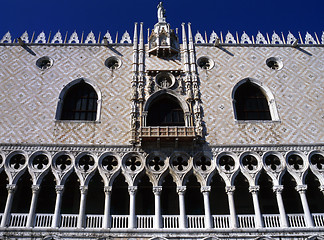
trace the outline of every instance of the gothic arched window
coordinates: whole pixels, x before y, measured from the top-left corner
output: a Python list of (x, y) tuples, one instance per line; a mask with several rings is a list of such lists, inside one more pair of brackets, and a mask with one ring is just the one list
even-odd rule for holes
[(260, 88), (255, 84), (248, 80), (237, 88), (234, 95), (234, 104), (236, 115), (236, 120), (272, 120), (267, 98)]
[(150, 105), (148, 109), (147, 122), (147, 126), (185, 126), (184, 115), (183, 109), (181, 107), (178, 101), (172, 97), (166, 96), (162, 96), (157, 99)]
[(87, 84), (85, 81), (81, 80), (80, 82), (70, 87), (65, 94), (63, 98), (63, 102), (60, 120), (80, 120), (95, 121), (97, 114), (97, 106), (98, 96), (96, 92), (91, 85)]

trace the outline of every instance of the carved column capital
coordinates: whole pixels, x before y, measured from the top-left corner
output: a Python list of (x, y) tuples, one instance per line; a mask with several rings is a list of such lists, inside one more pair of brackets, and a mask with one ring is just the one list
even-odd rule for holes
[(249, 188), (249, 192), (252, 193), (258, 193), (260, 189), (260, 186), (256, 185), (257, 186), (250, 186)]
[(129, 186), (128, 188), (129, 194), (135, 195), (137, 190), (137, 186)]
[(7, 184), (6, 189), (7, 187), (8, 193), (14, 193), (16, 189), (16, 184)]
[(202, 186), (200, 190), (201, 190), (202, 193), (209, 193), (211, 190), (211, 186)]
[(38, 193), (40, 189), (40, 185), (33, 185), (31, 186), (32, 192), (33, 194)]
[(153, 187), (153, 191), (154, 195), (160, 195), (162, 191), (162, 186), (155, 186), (157, 187)]
[(305, 193), (307, 189), (307, 185), (298, 185), (297, 184), (296, 189), (299, 193)]
[(81, 194), (85, 194), (83, 195), (87, 194), (88, 188), (88, 186), (80, 186), (80, 190)]
[(177, 193), (180, 194), (185, 194), (186, 190), (186, 186), (177, 186)]
[(64, 185), (56, 185), (55, 188), (57, 194), (62, 193), (64, 189)]
[(235, 186), (226, 186), (225, 189), (226, 193), (234, 193), (235, 189)]
[(106, 194), (110, 194), (112, 191), (112, 186), (104, 186), (104, 191)]
[(273, 192), (278, 193), (282, 193), (282, 192), (284, 188), (284, 186), (282, 185), (276, 185), (274, 186), (273, 187)]

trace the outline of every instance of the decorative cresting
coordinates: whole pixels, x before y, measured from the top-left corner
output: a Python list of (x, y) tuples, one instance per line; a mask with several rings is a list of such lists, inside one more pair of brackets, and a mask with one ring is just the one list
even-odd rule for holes
[[(300, 33), (299, 33), (297, 38), (289, 31), (285, 38), (284, 33), (278, 34), (274, 32), (271, 34), (266, 33), (265, 35), (260, 32), (259, 31), (255, 37), (254, 35), (248, 36), (243, 30), (243, 34), (237, 33), (233, 34), (229, 33), (225, 37), (221, 31), (218, 35), (213, 30), (207, 42), (207, 34), (205, 31), (205, 40), (198, 30), (195, 39), (195, 44), (214, 44), (217, 38), (220, 44), (249, 44), (253, 45), (260, 44), (275, 44), (292, 45), (298, 39), (299, 44), (311, 45), (324, 44), (324, 32), (319, 35), (315, 32), (312, 34), (308, 32), (302, 37)], [(99, 32), (97, 38), (92, 31), (87, 34), (78, 34), (75, 30), (72, 34), (67, 32), (62, 35), (59, 31), (51, 37), (51, 34), (47, 34), (48, 38), (46, 38), (46, 34), (42, 32), (35, 38), (30, 39), (26, 30), (20, 38), (24, 43), (51, 44), (105, 44), (104, 38), (106, 38), (108, 44), (114, 44), (111, 35), (108, 30), (102, 38)], [(119, 42), (121, 44), (128, 44), (132, 43), (129, 33), (125, 31), (121, 38), (118, 38), (118, 31), (113, 39), (116, 39), (115, 44)], [(12, 36), (9, 31), (1, 38), (0, 43), (17, 43), (16, 39), (12, 40)], [(165, 15), (163, 6), (159, 7), (158, 5), (158, 12), (164, 16), (160, 19), (165, 21)], [(234, 37), (236, 34), (236, 40)]]
[(159, 57), (166, 58), (172, 57), (178, 54), (179, 52), (179, 42), (178, 38), (177, 33), (175, 33), (173, 29), (170, 29), (170, 25), (166, 21), (165, 14), (165, 10), (162, 4), (162, 2), (160, 2), (157, 8), (158, 8), (157, 14), (158, 16), (158, 23), (156, 23), (149, 38), (148, 48), (149, 47), (148, 53)]

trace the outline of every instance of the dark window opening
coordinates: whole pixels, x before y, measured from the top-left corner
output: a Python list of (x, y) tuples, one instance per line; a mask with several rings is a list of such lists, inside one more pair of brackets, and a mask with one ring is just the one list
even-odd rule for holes
[(180, 105), (176, 100), (165, 96), (160, 98), (156, 101), (151, 104), (148, 110), (147, 122), (147, 126), (185, 126), (184, 118), (184, 114), (182, 109)]
[(163, 215), (175, 215), (179, 214), (179, 201), (178, 197), (176, 184), (174, 182), (172, 177), (169, 173), (164, 179), (162, 186), (161, 201), (161, 211)]
[(104, 194), (104, 184), (102, 178), (97, 170), (96, 172), (89, 182), (87, 197), (86, 204), (86, 214), (103, 214), (104, 212), (105, 195)]
[(310, 171), (309, 170), (305, 180), (307, 185), (307, 189), (306, 194), (308, 202), (309, 207), (311, 212), (314, 213), (324, 213), (324, 204), (323, 206), (324, 198), (323, 193), (321, 192), (319, 187), (321, 185), (317, 177)]
[(223, 179), (217, 174), (216, 173), (213, 177), (210, 185), (211, 187), (210, 196), (209, 194), (210, 206), (211, 214), (213, 215), (217, 214), (222, 215), (229, 215), (229, 208), (228, 199), (227, 195), (225, 191), (225, 186), (226, 186)]
[(129, 214), (129, 200), (128, 185), (125, 180), (124, 176), (120, 173), (114, 181), (112, 186), (111, 201), (111, 214), (114, 215), (125, 215)]
[(249, 191), (249, 185), (248, 181), (242, 173), (240, 172), (236, 177), (234, 181), (235, 189), (234, 193), (234, 197), (235, 207), (237, 214), (254, 214), (254, 210), (252, 196), (250, 192)]
[(275, 193), (274, 194), (273, 188), (273, 184), (272, 180), (269, 176), (265, 171), (262, 171), (259, 178), (258, 183), (260, 187), (259, 195), (259, 199), (260, 209), (263, 214), (277, 214), (279, 213), (278, 206)]
[(28, 213), (29, 211), (32, 195), (32, 188), (31, 190), (32, 184), (31, 177), (28, 172), (29, 171), (25, 171), (25, 173), (19, 178), (14, 195), (11, 212), (14, 213)]
[(136, 204), (135, 202), (136, 208), (136, 214), (141, 215), (154, 215), (154, 196), (152, 187), (152, 183), (150, 182), (148, 177), (147, 175), (143, 175), (138, 184), (138, 189), (136, 193)]
[(39, 213), (54, 213), (56, 197), (55, 184), (55, 178), (51, 171), (43, 178), (43, 179), (41, 183), (38, 197), (37, 204), (36, 212)]
[(267, 100), (265, 96), (262, 92), (260, 88), (250, 82), (247, 82), (238, 87), (235, 93), (234, 99), (235, 103), (236, 114), (237, 120), (271, 120), (271, 116)]
[(61, 120), (82, 120), (95, 121), (97, 113), (97, 103), (98, 97), (94, 89), (88, 84), (83, 81), (71, 87), (67, 92), (64, 97), (61, 118)]
[(282, 184), (284, 187), (282, 192), (282, 196), (286, 213), (290, 214), (299, 213), (303, 213), (303, 210), (299, 194), (298, 193), (295, 188), (297, 184), (295, 180), (289, 173), (285, 173), (282, 179)]
[(75, 172), (73, 172), (68, 178), (64, 184), (64, 188), (62, 200), (61, 213), (64, 214), (77, 214), (79, 213), (80, 195), (80, 187), (79, 180)]
[(203, 196), (201, 192), (201, 186), (197, 179), (194, 175), (191, 175), (188, 180), (186, 187), (187, 187), (185, 195), (185, 200), (186, 214), (193, 215), (203, 215), (204, 213), (204, 207)]

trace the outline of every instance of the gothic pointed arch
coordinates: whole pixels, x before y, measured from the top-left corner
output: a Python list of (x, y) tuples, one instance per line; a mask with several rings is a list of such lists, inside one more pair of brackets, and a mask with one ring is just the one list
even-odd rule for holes
[(189, 107), (187, 103), (179, 97), (177, 96), (170, 90), (165, 89), (154, 94), (147, 100), (144, 106), (144, 111), (146, 118), (144, 122), (145, 126), (188, 126), (190, 121), (187, 121), (186, 116), (189, 112)]
[(99, 121), (100, 116), (101, 102), (101, 93), (98, 87), (91, 81), (84, 78), (80, 78), (73, 81), (66, 85), (61, 92), (59, 98), (56, 115), (56, 120), (70, 120), (93, 121)]
[(234, 110), (234, 115), (236, 120), (267, 120), (278, 121), (279, 118), (275, 102), (274, 97), (270, 89), (263, 85), (263, 83), (257, 80), (249, 78), (246, 78), (237, 83), (234, 87), (232, 93), (233, 106)]

